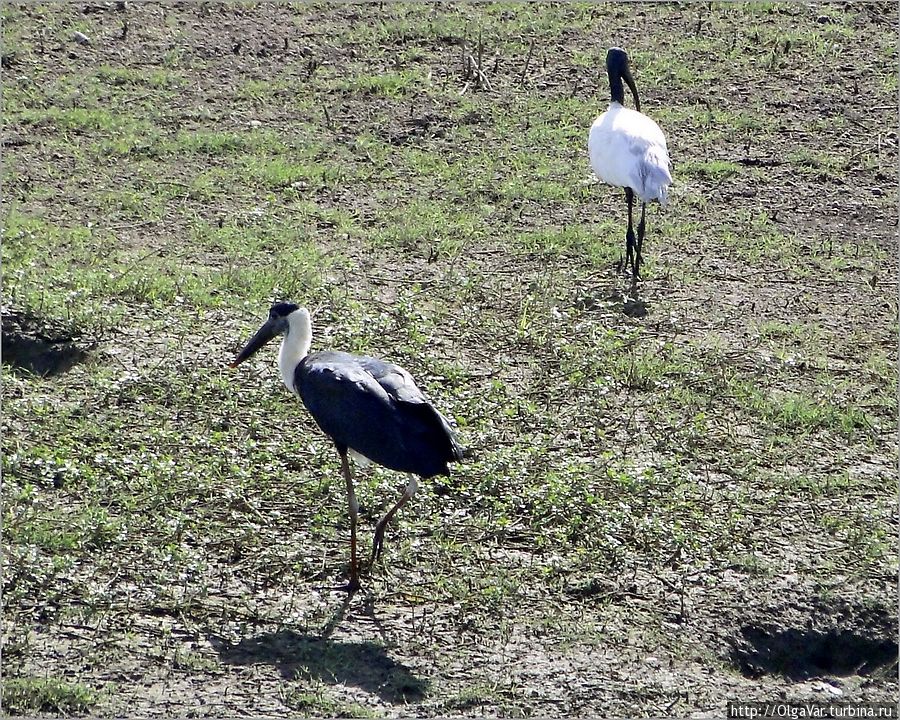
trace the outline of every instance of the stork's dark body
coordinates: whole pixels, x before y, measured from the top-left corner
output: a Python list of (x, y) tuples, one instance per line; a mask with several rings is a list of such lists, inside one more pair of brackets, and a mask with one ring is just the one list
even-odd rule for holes
[[(448, 463), (462, 460), (463, 452), (447, 420), (430, 404), (409, 373), (399, 366), (370, 357), (332, 351), (308, 354), (311, 340), (311, 322), (308, 310), (291, 303), (281, 302), (271, 306), (267, 320), (230, 364), (235, 367), (250, 357), (277, 335), (284, 335), (279, 353), (279, 368), (284, 384), (299, 396), (323, 432), (335, 442), (341, 461), (341, 472), (346, 483), (350, 524), (350, 562), (349, 581), (342, 589), (353, 592), (360, 587), (357, 556), (357, 527), (359, 510), (348, 455), (352, 451), (388, 468), (424, 478), (449, 474)], [(372, 546), (372, 562), (379, 557), (383, 549), (385, 529), (393, 517), (415, 494), (418, 485), (415, 477), (411, 477), (401, 497), (377, 523)]]
[(462, 451), (447, 421), (428, 401), (407, 371), (396, 365), (371, 357), (332, 351), (309, 354), (295, 367), (294, 380), (297, 393), (323, 432), (331, 438), (343, 454), (348, 448), (385, 467), (427, 478), (438, 475), (449, 475), (448, 463), (462, 460)]

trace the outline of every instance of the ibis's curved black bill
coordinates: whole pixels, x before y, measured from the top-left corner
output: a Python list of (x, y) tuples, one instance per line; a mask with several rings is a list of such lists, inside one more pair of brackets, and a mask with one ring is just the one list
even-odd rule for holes
[(278, 334), (278, 329), (275, 323), (270, 319), (265, 323), (249, 341), (230, 364), (232, 368), (236, 367), (254, 354)]

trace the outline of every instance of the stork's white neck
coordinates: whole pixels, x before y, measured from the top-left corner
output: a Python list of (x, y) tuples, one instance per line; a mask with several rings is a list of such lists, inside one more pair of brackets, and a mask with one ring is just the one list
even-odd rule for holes
[(296, 392), (294, 381), (294, 372), (297, 365), (308, 353), (311, 343), (311, 322), (309, 313), (306, 308), (300, 308), (287, 316), (288, 328), (284, 335), (279, 352), (278, 360), (281, 377), (289, 391)]

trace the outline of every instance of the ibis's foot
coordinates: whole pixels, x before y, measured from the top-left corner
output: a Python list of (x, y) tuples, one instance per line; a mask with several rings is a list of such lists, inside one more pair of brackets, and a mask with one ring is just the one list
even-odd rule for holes
[(630, 304), (632, 304), (638, 301), (638, 284), (639, 276), (635, 275), (632, 277), (628, 293), (629, 300), (625, 303), (626, 307)]
[(641, 254), (637, 253), (632, 256), (632, 279), (634, 283), (641, 279), (640, 274), (640, 270), (642, 263)]
[(640, 274), (636, 271), (634, 271), (631, 276), (630, 293), (631, 297), (636, 297), (636, 293), (638, 284), (641, 279)]
[(629, 222), (628, 230), (626, 234), (626, 250), (625, 267), (626, 269), (630, 268), (634, 271), (636, 271), (636, 242), (634, 233)]

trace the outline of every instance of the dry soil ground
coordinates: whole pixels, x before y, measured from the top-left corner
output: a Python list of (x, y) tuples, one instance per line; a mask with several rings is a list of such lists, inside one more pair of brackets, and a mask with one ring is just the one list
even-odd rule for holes
[[(4, 219), (3, 700), (7, 712), (144, 716), (721, 715), (731, 700), (897, 699), (896, 376), (897, 9), (890, 3), (459, 4), (82, 3), (3, 6)], [(352, 599), (329, 589), (347, 570), (347, 521), (336, 453), (278, 381), (271, 350), (235, 372), (224, 367), (276, 298), (301, 301), (315, 310), (315, 346), (368, 352), (403, 362), (454, 421), (473, 456), (449, 480), (428, 482), (389, 530), (386, 556)], [(645, 276), (634, 299), (614, 267), (623, 247), (622, 192), (592, 182), (585, 152), (587, 127), (608, 101), (602, 58), (613, 42), (629, 49), (644, 106), (668, 134), (676, 179), (669, 208), (650, 208)], [(364, 539), (406, 480), (380, 469), (359, 471)]]

